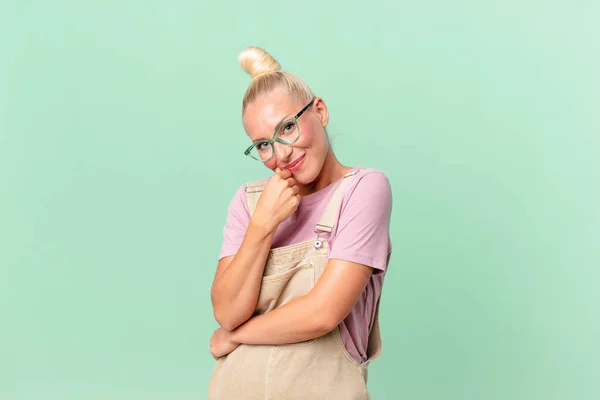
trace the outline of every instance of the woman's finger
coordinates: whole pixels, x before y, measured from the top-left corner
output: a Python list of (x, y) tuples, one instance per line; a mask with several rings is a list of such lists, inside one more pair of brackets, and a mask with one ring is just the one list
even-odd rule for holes
[(279, 178), (281, 178), (285, 180), (291, 177), (292, 176), (292, 172), (286, 169), (282, 170), (281, 170), (278, 168), (276, 169), (280, 171), (276, 173), (281, 177)]

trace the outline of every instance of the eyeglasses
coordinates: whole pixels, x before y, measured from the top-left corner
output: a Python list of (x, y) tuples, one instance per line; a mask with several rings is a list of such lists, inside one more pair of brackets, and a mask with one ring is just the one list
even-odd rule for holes
[(315, 99), (313, 99), (299, 112), (295, 116), (280, 123), (275, 130), (273, 137), (269, 140), (261, 140), (254, 142), (250, 147), (245, 150), (244, 154), (253, 158), (258, 161), (267, 162), (274, 156), (274, 142), (278, 142), (285, 145), (290, 145), (296, 142), (300, 136), (299, 126), (297, 121), (302, 114), (313, 104)]

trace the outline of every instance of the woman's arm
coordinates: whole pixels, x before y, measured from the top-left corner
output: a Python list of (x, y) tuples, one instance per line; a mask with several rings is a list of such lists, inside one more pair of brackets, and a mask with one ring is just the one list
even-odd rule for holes
[(231, 332), (230, 338), (233, 342), (243, 344), (289, 344), (312, 339), (323, 335), (334, 329), (349, 314), (361, 295), (371, 276), (373, 269), (365, 265), (334, 259), (330, 259), (323, 274), (309, 293), (269, 312), (252, 318)]
[(271, 345), (295, 343), (319, 337), (333, 330), (351, 311), (369, 280), (373, 270), (365, 265), (334, 259), (330, 259), (323, 274), (311, 292), (269, 312), (252, 318), (234, 330), (230, 331), (222, 328), (216, 330), (210, 340), (210, 352), (215, 359), (225, 356), (234, 350), (240, 344)]
[(223, 258), (218, 265), (211, 291), (211, 299), (213, 306), (213, 313), (219, 325), (228, 330), (232, 330), (251, 317), (257, 304), (266, 259), (272, 243), (274, 232), (263, 225), (251, 221), (237, 255)]
[(235, 256), (222, 258), (219, 262), (211, 290), (211, 298), (214, 316), (220, 326), (228, 330), (233, 330), (252, 316), (257, 303), (265, 265), (275, 232), (280, 223), (289, 217), (297, 208), (299, 204), (298, 187), (289, 170), (276, 169), (276, 173), (270, 179), (266, 185), (260, 197), (253, 215), (249, 221), (241, 244)]

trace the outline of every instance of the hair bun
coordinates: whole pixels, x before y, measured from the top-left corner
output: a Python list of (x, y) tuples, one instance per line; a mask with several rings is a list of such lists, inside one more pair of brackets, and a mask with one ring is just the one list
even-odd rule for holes
[(269, 73), (279, 71), (280, 69), (280, 65), (271, 55), (261, 48), (251, 46), (241, 52), (238, 59), (241, 66), (253, 79), (258, 76)]

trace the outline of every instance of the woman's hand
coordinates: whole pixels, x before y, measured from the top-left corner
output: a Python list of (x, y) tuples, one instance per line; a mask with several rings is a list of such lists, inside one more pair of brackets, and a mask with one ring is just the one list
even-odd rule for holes
[(231, 332), (226, 330), (223, 328), (219, 328), (214, 331), (213, 335), (210, 340), (210, 351), (212, 355), (216, 360), (230, 353), (238, 347), (240, 343), (233, 342), (231, 339)]
[(290, 171), (277, 168), (275, 175), (270, 178), (260, 197), (253, 215), (252, 220), (262, 226), (266, 227), (268, 231), (275, 231), (279, 224), (291, 216), (296, 210), (300, 202), (299, 188)]

